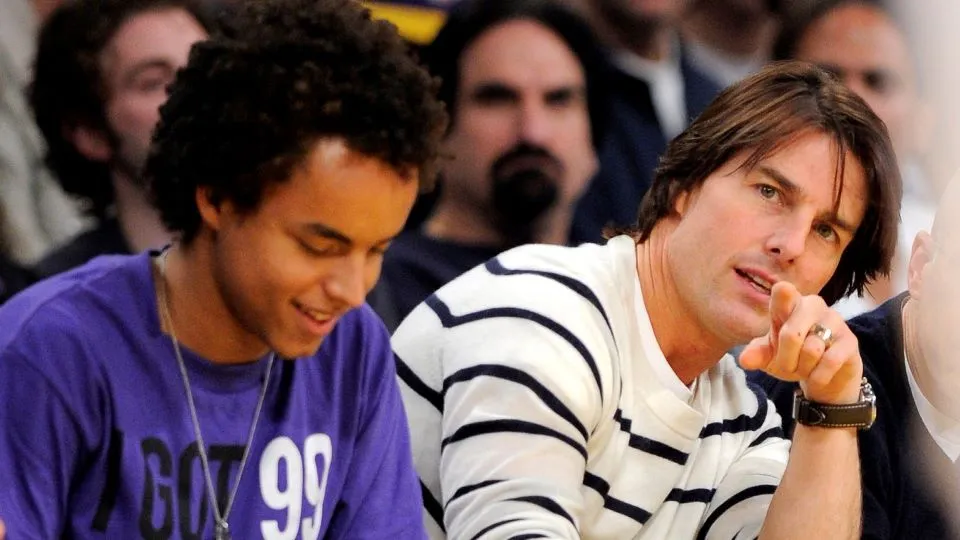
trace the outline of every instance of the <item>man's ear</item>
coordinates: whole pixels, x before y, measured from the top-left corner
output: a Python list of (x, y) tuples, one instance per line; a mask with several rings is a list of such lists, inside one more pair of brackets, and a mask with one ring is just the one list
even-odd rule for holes
[(79, 153), (86, 158), (92, 161), (105, 163), (110, 161), (113, 156), (113, 149), (106, 134), (101, 130), (93, 128), (88, 125), (82, 124), (78, 124), (70, 127), (64, 127), (64, 135), (67, 140), (70, 141)]
[(674, 198), (673, 209), (677, 216), (683, 217), (693, 203), (696, 197), (695, 190), (685, 189), (677, 194)]
[(908, 290), (912, 298), (921, 298), (923, 274), (926, 267), (933, 259), (935, 255), (935, 247), (931, 234), (925, 231), (920, 231), (916, 236), (913, 243), (907, 273), (907, 280)]
[(195, 195), (195, 199), (199, 214), (204, 225), (212, 230), (216, 231), (220, 229), (222, 212), (222, 205), (220, 201), (216, 199), (211, 188), (206, 186), (196, 187)]

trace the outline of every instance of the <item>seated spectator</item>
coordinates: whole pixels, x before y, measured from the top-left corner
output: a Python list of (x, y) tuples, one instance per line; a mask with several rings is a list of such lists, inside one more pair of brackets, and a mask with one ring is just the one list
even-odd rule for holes
[(39, 25), (61, 0), (4, 0), (0, 9), (0, 211), (5, 217), (0, 223), (0, 242), (6, 246), (1, 254), (22, 265), (33, 265), (42, 257), (80, 232), (85, 225), (78, 202), (64, 192), (44, 162), (46, 147), (34, 120), (27, 102), (26, 89), (30, 82), (35, 56)]
[(442, 185), (433, 211), (421, 226), (398, 237), (386, 254), (381, 279), (370, 302), (391, 328), (425, 298), (453, 278), (507, 249), (528, 242), (568, 243), (574, 205), (597, 168), (593, 143), (598, 140), (603, 97), (595, 71), (600, 54), (587, 25), (572, 12), (550, 0), (463, 0), (452, 9), (443, 28), (423, 56), (433, 74), (442, 78), (441, 98), (447, 103), (452, 119), (443, 147), (449, 158), (441, 164)]
[[(599, 246), (526, 246), (513, 249), (453, 280), (417, 307), (400, 325), (392, 339), (423, 492), (428, 530), (433, 538), (667, 538), (674, 540), (701, 538), (859, 538), (861, 498), (856, 426), (868, 427), (873, 417), (856, 340), (840, 316), (826, 305), (888, 269), (895, 245), (900, 182), (893, 149), (881, 122), (860, 99), (823, 70), (802, 62), (770, 66), (726, 90), (667, 150), (650, 193), (643, 200), (638, 227)], [(841, 405), (851, 410), (845, 420), (797, 427), (792, 444), (782, 437), (780, 415), (725, 351), (753, 338), (740, 357), (745, 366), (801, 383), (804, 398), (820, 409)]]
[(192, 0), (77, 0), (63, 4), (50, 15), (40, 33), (35, 76), (30, 89), (30, 100), (49, 149), (47, 159), (65, 190), (82, 198), (97, 225), (39, 261), (35, 269), (39, 277), (47, 277), (80, 265), (98, 255), (134, 253), (163, 246), (172, 239), (149, 200), (142, 172), (152, 133), (176, 71), (185, 64), (192, 44), (206, 37), (211, 24)]

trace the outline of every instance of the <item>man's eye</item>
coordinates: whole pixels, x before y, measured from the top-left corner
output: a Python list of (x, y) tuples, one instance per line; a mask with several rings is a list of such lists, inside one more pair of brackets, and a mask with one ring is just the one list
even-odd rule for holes
[(756, 187), (761, 196), (766, 199), (774, 199), (778, 194), (777, 189), (771, 186), (764, 184), (762, 184)]
[(299, 243), (301, 247), (308, 255), (319, 257), (323, 257), (331, 255), (334, 251), (330, 248), (323, 248), (315, 247), (304, 241), (300, 241)]
[(143, 93), (163, 90), (167, 87), (170, 81), (166, 78), (152, 77), (154, 78), (145, 78), (138, 81), (136, 86), (139, 91)]
[(824, 224), (816, 226), (816, 233), (826, 240), (832, 240), (836, 237), (836, 233), (834, 229), (828, 225)]
[(884, 94), (890, 91), (894, 84), (893, 78), (886, 73), (879, 71), (869, 71), (864, 76), (864, 82), (870, 89), (880, 94)]

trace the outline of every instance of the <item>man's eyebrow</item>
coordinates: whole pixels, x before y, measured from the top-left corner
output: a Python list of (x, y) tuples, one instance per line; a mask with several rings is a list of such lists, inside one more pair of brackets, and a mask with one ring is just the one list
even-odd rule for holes
[(856, 233), (856, 227), (840, 217), (836, 212), (826, 217), (826, 221), (832, 224), (838, 228), (846, 232), (852, 236)]
[(557, 86), (549, 89), (545, 92), (545, 96), (548, 101), (563, 100), (586, 97), (586, 87), (582, 84), (571, 83)]
[[(788, 198), (794, 200), (803, 196), (804, 192), (803, 188), (788, 178), (775, 168), (764, 165), (760, 165), (757, 169), (762, 174), (767, 177), (779, 186), (786, 194)], [(821, 218), (842, 230), (848, 233), (852, 236), (856, 231), (856, 227), (843, 219), (835, 211)]]
[(496, 99), (513, 98), (518, 95), (517, 91), (506, 84), (498, 81), (486, 81), (476, 85), (471, 93), (471, 98), (475, 100), (485, 100)]
[(309, 223), (304, 227), (309, 234), (323, 238), (332, 240), (345, 245), (350, 246), (354, 243), (349, 237), (333, 228), (321, 223)]
[(778, 170), (772, 167), (765, 165), (759, 165), (757, 170), (775, 183), (792, 199), (798, 198), (803, 195), (804, 191), (801, 187), (791, 180)]
[[(333, 228), (321, 223), (310, 223), (305, 226), (306, 231), (311, 235), (335, 241), (346, 246), (351, 246), (354, 244), (353, 240), (343, 233)], [(375, 245), (384, 245), (393, 242), (401, 233), (394, 235), (376, 242)]]
[(175, 69), (168, 61), (156, 58), (154, 59), (147, 59), (135, 65), (124, 74), (122, 81), (123, 84), (127, 85), (133, 82), (141, 74), (151, 69), (162, 69), (172, 73)]

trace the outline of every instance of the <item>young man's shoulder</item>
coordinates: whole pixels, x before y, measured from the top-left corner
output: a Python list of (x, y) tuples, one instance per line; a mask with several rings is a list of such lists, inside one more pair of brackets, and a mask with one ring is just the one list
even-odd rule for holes
[(24, 384), (44, 388), (64, 401), (68, 410), (85, 411), (79, 417), (94, 418), (87, 406), (94, 403), (108, 373), (130, 375), (129, 363), (117, 362), (119, 357), (148, 342), (149, 312), (144, 296), (152, 293), (147, 255), (102, 259), (42, 282), (25, 291), (0, 308), (0, 378), (9, 377)]
[(95, 334), (109, 326), (138, 317), (142, 312), (144, 299), (148, 294), (152, 299), (153, 289), (147, 254), (132, 256), (111, 256), (98, 258), (76, 269), (39, 282), (23, 291), (0, 308), (0, 350), (29, 335), (44, 334), (53, 341), (59, 333)]

